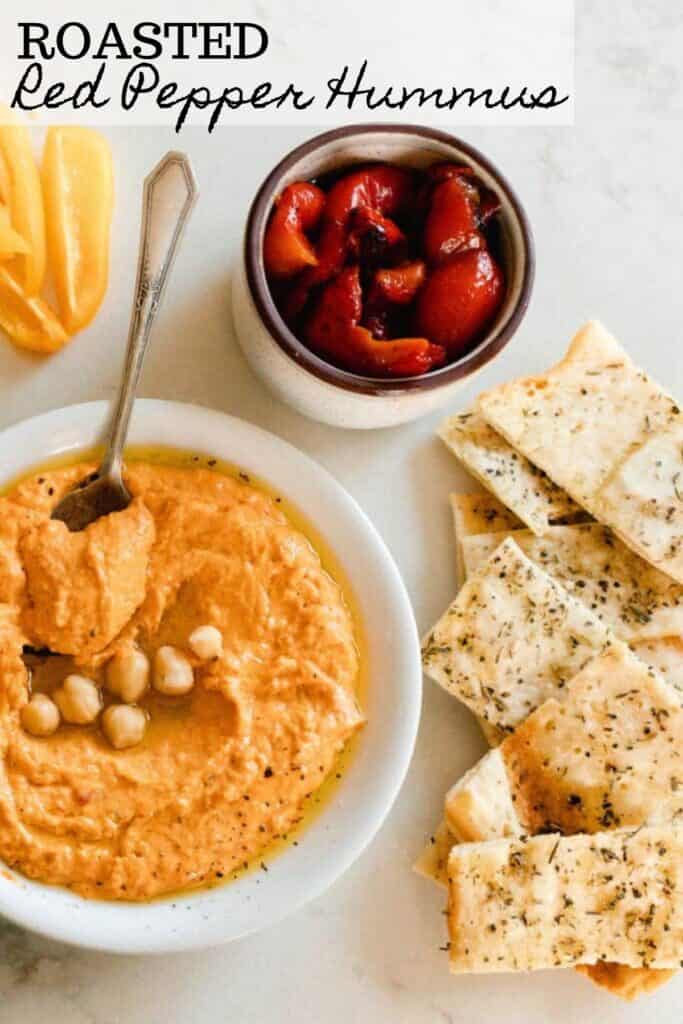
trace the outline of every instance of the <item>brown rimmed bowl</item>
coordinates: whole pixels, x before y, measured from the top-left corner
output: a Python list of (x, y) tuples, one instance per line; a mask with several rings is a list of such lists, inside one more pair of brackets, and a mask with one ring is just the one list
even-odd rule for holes
[[(530, 225), (519, 199), (501, 172), (481, 153), (455, 136), (430, 127), (377, 124), (344, 127), (318, 135), (294, 149), (270, 172), (256, 194), (248, 214), (242, 255), (233, 279), (233, 313), (236, 336), (252, 368), (278, 397), (310, 417), (339, 427), (372, 428), (391, 426), (413, 420), (447, 403), (458, 389), (499, 353), (514, 335), (528, 306), (534, 275), (534, 248)], [(499, 313), (483, 339), (470, 351), (456, 361), (422, 376), (390, 379), (366, 377), (337, 368), (310, 351), (285, 324), (273, 301), (263, 262), (263, 238), (273, 203), (286, 185), (298, 180), (309, 180), (347, 166), (378, 161), (401, 164), (419, 169), (444, 160), (466, 163), (501, 199), (499, 256), (506, 277), (506, 292)]]

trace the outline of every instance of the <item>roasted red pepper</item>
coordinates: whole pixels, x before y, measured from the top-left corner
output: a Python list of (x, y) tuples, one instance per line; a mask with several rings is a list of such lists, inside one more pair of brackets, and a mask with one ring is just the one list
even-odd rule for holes
[(349, 253), (356, 258), (364, 269), (371, 270), (385, 262), (389, 256), (397, 251), (397, 247), (405, 244), (405, 235), (394, 221), (367, 207), (363, 206), (355, 209), (352, 214), (348, 242)]
[(502, 272), (486, 249), (475, 249), (461, 253), (431, 272), (417, 297), (415, 324), (417, 331), (448, 350), (449, 357), (454, 358), (463, 353), (471, 343), (487, 329), (502, 301), (504, 285)]
[(451, 163), (433, 164), (427, 171), (427, 181), (421, 192), (421, 201), (426, 222), (424, 232), (424, 251), (429, 262), (434, 264), (442, 262), (453, 254), (467, 249), (486, 247), (486, 241), (480, 232), (487, 222), (500, 208), (500, 199), (479, 181), (471, 168)]
[(426, 169), (426, 177), (428, 185), (433, 186), (454, 178), (464, 178), (469, 179), (474, 183), (475, 177), (473, 169), (466, 165), (457, 164), (453, 162), (439, 162), (431, 165)]
[(420, 375), (443, 364), (446, 358), (446, 350), (441, 346), (433, 344), (425, 337), (407, 337), (384, 341), (375, 339), (367, 329), (362, 327), (354, 327), (348, 335), (349, 350), (352, 365), (348, 368), (370, 376), (386, 376), (399, 377)]
[(498, 196), (494, 192), (487, 188), (479, 187), (479, 194), (480, 198), (479, 207), (479, 223), (482, 228), (501, 208), (501, 202)]
[(479, 180), (471, 167), (447, 162), (432, 165), (428, 168), (426, 174), (428, 183), (425, 193), (427, 199), (431, 198), (431, 189), (435, 185), (454, 178), (463, 180), (473, 191), (473, 197), (477, 206), (478, 222), (481, 227), (496, 213), (500, 210), (501, 203), (497, 195)]
[(408, 376), (425, 372), (444, 361), (446, 354), (444, 349), (430, 343), (426, 338), (403, 338), (390, 341), (379, 341), (365, 328), (357, 326), (362, 313), (362, 292), (358, 267), (347, 267), (324, 287), (317, 304), (308, 321), (306, 329), (306, 341), (317, 354), (333, 359), (335, 364), (356, 373), (374, 376)]
[(385, 339), (390, 337), (401, 318), (402, 308), (410, 304), (414, 299), (425, 279), (426, 269), (424, 262), (417, 260), (394, 267), (377, 270), (373, 276), (364, 306), (363, 326), (367, 327), (375, 338)]
[(469, 249), (480, 248), (485, 245), (485, 240), (479, 230), (478, 209), (478, 194), (476, 189), (467, 178), (452, 176), (437, 185), (433, 193), (424, 231), (424, 252), (429, 264), (439, 264), (456, 253)]
[[(412, 195), (413, 177), (410, 172), (402, 168), (379, 164), (347, 174), (334, 184), (327, 195), (317, 246), (317, 261), (302, 273), (284, 304), (283, 312), (288, 322), (294, 323), (306, 304), (312, 289), (327, 281), (340, 271), (346, 262), (351, 250), (351, 235), (355, 224), (365, 221), (366, 230), (372, 220), (375, 226), (381, 225), (389, 245), (399, 241), (402, 234), (397, 226), (389, 219), (408, 205)], [(356, 247), (359, 243), (359, 235), (356, 235)]]
[(268, 270), (274, 296), (281, 314), (312, 350), (338, 367), (369, 376), (409, 376), (424, 373), (462, 355), (482, 338), (503, 302), (504, 276), (487, 247), (498, 238), (486, 223), (499, 208), (499, 201), (470, 168), (453, 163), (438, 163), (421, 172), (379, 164), (349, 172), (336, 180), (322, 200), (309, 228), (297, 209), (294, 223), (278, 208), (272, 222), (274, 233), (278, 216), (284, 218), (274, 261), (280, 272)]
[(305, 338), (312, 349), (320, 354), (339, 355), (344, 349), (344, 342), (349, 330), (359, 322), (362, 314), (362, 293), (358, 267), (347, 267), (332, 280), (325, 285), (306, 325)]
[(403, 168), (380, 164), (347, 174), (335, 183), (328, 194), (322, 223), (318, 248), (318, 265), (309, 272), (307, 282), (308, 286), (327, 280), (343, 266), (347, 255), (352, 213), (360, 207), (378, 214), (383, 218), (393, 217), (407, 206), (413, 194), (413, 175)]
[(407, 169), (392, 165), (376, 164), (350, 173), (339, 179), (332, 187), (328, 195), (325, 217), (326, 221), (333, 221), (345, 225), (352, 210), (361, 207), (369, 208), (384, 216), (394, 216), (408, 205), (413, 195), (413, 173)]
[(426, 268), (423, 260), (415, 260), (390, 269), (380, 269), (375, 275), (375, 282), (380, 293), (391, 303), (403, 305), (410, 303), (414, 298), (425, 280)]
[(392, 315), (395, 310), (377, 284), (373, 279), (363, 306), (363, 314), (361, 325), (369, 330), (374, 338), (385, 340), (396, 333), (392, 321), (396, 318)]
[(285, 188), (279, 200), (266, 230), (264, 242), (264, 262), (267, 273), (276, 278), (293, 276), (308, 266), (314, 266), (318, 263), (314, 248), (305, 233), (316, 228), (325, 204), (325, 194), (315, 185), (304, 182), (290, 185)]

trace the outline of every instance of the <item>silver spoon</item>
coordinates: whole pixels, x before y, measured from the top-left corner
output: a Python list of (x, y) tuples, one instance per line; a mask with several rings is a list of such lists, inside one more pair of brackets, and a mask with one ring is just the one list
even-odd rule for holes
[(98, 470), (82, 481), (57, 504), (50, 518), (63, 521), (71, 532), (78, 532), (103, 515), (124, 509), (130, 504), (132, 497), (122, 479), (124, 447), (137, 386), (152, 328), (179, 245), (182, 235), (198, 196), (197, 184), (188, 156), (173, 151), (166, 154), (144, 181), (141, 233), (137, 275), (125, 364), (116, 406), (110, 427), (106, 453)]

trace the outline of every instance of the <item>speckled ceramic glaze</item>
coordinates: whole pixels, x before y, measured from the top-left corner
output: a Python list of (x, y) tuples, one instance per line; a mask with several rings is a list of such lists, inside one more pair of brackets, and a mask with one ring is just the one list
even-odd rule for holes
[[(277, 396), (304, 414), (325, 423), (348, 428), (386, 427), (413, 420), (448, 402), (457, 390), (506, 345), (519, 325), (529, 301), (534, 271), (533, 243), (528, 222), (517, 197), (502, 175), (480, 153), (453, 136), (430, 128), (381, 125), (343, 128), (315, 137), (286, 156), (267, 177), (254, 199), (247, 220), (242, 257), (233, 275), (233, 317), (237, 337), (252, 368)], [(385, 380), (364, 377), (335, 368), (309, 351), (292, 333), (281, 318), (270, 295), (262, 259), (263, 237), (273, 202), (285, 186), (294, 181), (310, 179), (337, 168), (366, 161), (384, 161), (422, 168), (444, 159), (470, 165), (480, 179), (500, 196), (501, 247), (507, 287), (502, 307), (484, 339), (470, 352), (455, 362), (420, 377)]]

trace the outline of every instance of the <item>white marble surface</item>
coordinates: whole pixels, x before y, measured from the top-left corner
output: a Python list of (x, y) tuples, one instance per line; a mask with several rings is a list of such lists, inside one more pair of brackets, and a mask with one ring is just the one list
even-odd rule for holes
[[(410, 872), (410, 863), (437, 817), (444, 790), (484, 749), (470, 715), (428, 682), (419, 741), (411, 771), (392, 815), (370, 850), (328, 894), (271, 931), (211, 952), (166, 958), (125, 958), (85, 953), (40, 940), (0, 922), (0, 1021), (4, 1024), (188, 1024), (234, 1021), (238, 1024), (347, 1024), (426, 1024), (492, 1021), (532, 1024), (585, 1022), (678, 1021), (683, 1000), (683, 975), (644, 1003), (625, 1006), (569, 971), (518, 977), (452, 979), (446, 969), (441, 894)], [(513, 344), (479, 382), (482, 386), (540, 368), (560, 353), (573, 330), (589, 316), (598, 316), (625, 342), (633, 356), (683, 397), (681, 247), (681, 75), (678, 67), (683, 35), (675, 3), (643, 1), (616, 5), (578, 4), (577, 121), (575, 128), (468, 131), (466, 137), (500, 164), (521, 192), (535, 229), (538, 261), (536, 288), (527, 319)], [(246, 206), (257, 181), (304, 132), (239, 129), (214, 135), (187, 132), (181, 140), (195, 162), (203, 193), (162, 317), (160, 336), (145, 369), (142, 394), (202, 403), (253, 420), (313, 454), (336, 475), (367, 510), (393, 550), (412, 595), (420, 627), (426, 627), (453, 594), (453, 550), (446, 495), (464, 481), (433, 433), (438, 415), (413, 426), (366, 435), (312, 425), (270, 399), (246, 368), (231, 335), (227, 275)], [(0, 344), (0, 427), (51, 407), (113, 394), (126, 330), (137, 233), (138, 183), (155, 158), (176, 141), (162, 130), (111, 135), (116, 154), (118, 192), (112, 286), (97, 324), (52, 361), (38, 362)]]

